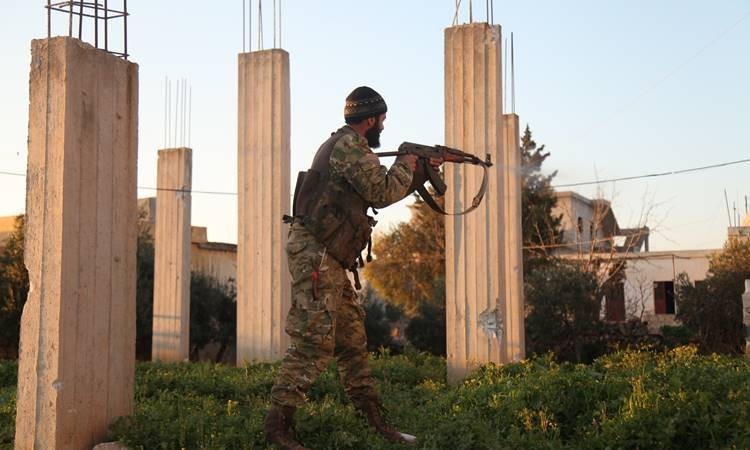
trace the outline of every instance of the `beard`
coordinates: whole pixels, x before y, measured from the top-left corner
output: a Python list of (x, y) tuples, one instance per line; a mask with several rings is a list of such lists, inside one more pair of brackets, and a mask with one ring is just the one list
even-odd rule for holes
[(369, 147), (375, 149), (380, 147), (380, 135), (382, 131), (380, 127), (380, 122), (378, 121), (369, 129), (365, 133), (365, 137), (367, 140)]

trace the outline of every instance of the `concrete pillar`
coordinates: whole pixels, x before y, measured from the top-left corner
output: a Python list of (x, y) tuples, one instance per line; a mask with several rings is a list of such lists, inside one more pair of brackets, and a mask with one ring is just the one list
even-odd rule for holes
[(525, 357), (525, 336), (524, 321), (525, 315), (523, 281), (522, 232), (522, 182), (519, 120), (517, 114), (503, 114), (504, 135), (503, 162), (498, 162), (503, 171), (504, 183), (504, 221), (505, 291), (505, 343), (507, 359), (511, 361), (519, 361)]
[[(503, 362), (511, 360), (504, 345), (505, 309), (504, 213), (503, 144), (501, 76), (500, 27), (479, 23), (448, 28), (445, 32), (445, 144), (483, 157), (488, 152), (496, 165), (489, 170), (489, 181), (487, 191), (481, 206), (467, 215), (448, 217), (446, 221), (446, 319), (448, 379), (451, 383), (458, 381), (478, 364), (489, 362)], [(446, 195), (446, 210), (461, 211), (468, 207), (479, 188), (482, 178), (482, 170), (476, 166), (446, 164), (445, 180), (450, 187)]]
[(22, 315), (15, 440), (16, 449), (83, 449), (105, 440), (108, 425), (119, 416), (132, 414), (135, 354), (136, 223), (136, 178), (138, 86), (138, 66), (71, 38), (33, 40), (30, 85), (25, 263), (29, 271), (30, 291)]
[(152, 341), (152, 359), (173, 362), (189, 359), (190, 282), (191, 212), (191, 196), (192, 150), (188, 148), (163, 149), (158, 152), (156, 217), (155, 228), (154, 291)]
[(746, 354), (750, 353), (750, 280), (745, 280), (745, 291), (742, 297), (743, 311), (743, 322), (745, 326), (746, 335)]
[(288, 226), (282, 223), (282, 215), (290, 213), (290, 116), (289, 53), (280, 49), (239, 54), (238, 122), (238, 221), (237, 292), (237, 365), (252, 361), (273, 361), (282, 357), (288, 344), (288, 337), (284, 332), (285, 321), (290, 305), (290, 280), (285, 251)]

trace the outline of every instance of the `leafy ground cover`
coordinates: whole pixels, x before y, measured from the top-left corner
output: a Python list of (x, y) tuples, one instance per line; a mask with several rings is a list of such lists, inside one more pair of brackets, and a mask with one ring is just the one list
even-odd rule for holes
[[(557, 364), (550, 358), (537, 358), (503, 366), (486, 365), (456, 387), (445, 386), (445, 360), (413, 352), (397, 356), (384, 354), (373, 358), (373, 366), (386, 407), (393, 422), (421, 438), (421, 449), (617, 449), (750, 448), (750, 362), (744, 358), (698, 355), (692, 347), (683, 347), (664, 353), (628, 351), (605, 356), (588, 365)], [(263, 448), (262, 423), (268, 404), (267, 397), (278, 367), (260, 364), (239, 368), (210, 364), (168, 364), (146, 363), (137, 365), (136, 413), (115, 423), (110, 430), (111, 438), (121, 440), (133, 449)], [(332, 366), (313, 387), (308, 404), (297, 413), (297, 438), (312, 449), (400, 449), (376, 436), (347, 400)], [(3, 361), (0, 365), (0, 447), (12, 447), (15, 406), (16, 363)]]

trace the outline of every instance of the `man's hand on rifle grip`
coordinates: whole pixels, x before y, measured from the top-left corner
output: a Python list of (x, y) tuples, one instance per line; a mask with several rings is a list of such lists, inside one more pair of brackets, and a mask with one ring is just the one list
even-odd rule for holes
[(418, 157), (414, 155), (410, 154), (402, 154), (404, 155), (399, 155), (396, 160), (396, 161), (400, 161), (406, 164), (410, 168), (412, 172), (415, 172), (416, 170), (417, 161)]
[(442, 158), (429, 158), (429, 163), (432, 167), (433, 169), (438, 170), (443, 163), (444, 162)]

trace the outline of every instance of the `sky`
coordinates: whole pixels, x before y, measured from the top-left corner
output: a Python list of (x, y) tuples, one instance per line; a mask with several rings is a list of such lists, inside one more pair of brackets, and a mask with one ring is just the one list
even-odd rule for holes
[[(493, 2), (493, 23), (501, 25), (504, 37), (515, 36), (515, 112), (550, 154), (543, 167), (546, 172), (558, 171), (552, 184), (559, 185), (689, 169), (750, 158), (750, 0), (694, 1), (677, 0), (543, 1)], [(290, 53), (292, 175), (308, 167), (318, 146), (342, 123), (344, 97), (357, 85), (370, 85), (385, 97), (389, 110), (382, 138), (383, 150), (395, 149), (402, 140), (436, 145), (444, 140), (443, 31), (454, 23), (455, 0), (418, 0), (344, 1), (276, 0), (281, 12), (274, 34), (273, 1), (262, 1), (263, 49), (273, 48), (273, 42)], [(243, 0), (129, 0), (128, 31), (130, 60), (139, 64), (140, 91), (139, 116), (138, 187), (155, 187), (157, 150), (164, 147), (164, 78), (188, 80), (193, 89), (190, 145), (193, 149), (193, 190), (237, 192), (237, 54), (243, 51)], [(746, 195), (750, 195), (750, 163), (745, 163), (669, 176), (559, 188), (610, 200), (621, 227), (650, 226), (652, 251), (721, 248), (734, 203), (744, 217)], [(24, 212), (25, 177), (5, 174), (26, 172), (30, 40), (47, 36), (45, 0), (3, 0), (0, 39), (0, 217)], [(208, 227), (209, 241), (237, 243), (237, 199), (235, 195), (192, 194), (192, 225)], [(409, 217), (408, 199), (378, 214), (380, 232)], [(258, 0), (252, 0), (251, 49), (259, 49)], [(486, 2), (472, 2), (473, 21), (487, 22)], [(469, 0), (462, 1), (457, 23), (469, 22)], [(66, 24), (59, 18), (53, 22), (53, 35), (67, 34)], [(120, 29), (110, 30), (112, 47), (121, 46)], [(153, 190), (139, 188), (139, 198), (156, 195)], [(110, 7), (118, 7), (122, 1), (109, 0)]]

